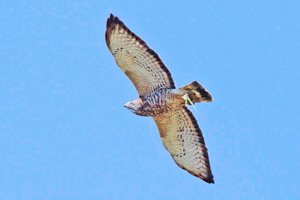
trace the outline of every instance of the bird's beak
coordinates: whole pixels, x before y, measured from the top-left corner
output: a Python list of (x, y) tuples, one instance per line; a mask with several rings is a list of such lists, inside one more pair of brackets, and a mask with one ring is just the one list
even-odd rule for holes
[(129, 102), (123, 105), (123, 106), (127, 108), (128, 108)]

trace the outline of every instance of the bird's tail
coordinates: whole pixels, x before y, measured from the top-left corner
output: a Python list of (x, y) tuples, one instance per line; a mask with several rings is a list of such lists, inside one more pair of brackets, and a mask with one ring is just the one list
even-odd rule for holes
[(189, 104), (190, 106), (192, 101), (194, 103), (197, 102), (208, 102), (213, 101), (213, 99), (209, 92), (201, 85), (196, 81), (194, 81), (188, 85), (178, 89), (174, 90), (173, 93), (183, 96), (183, 98), (187, 98), (190, 100), (186, 102)]

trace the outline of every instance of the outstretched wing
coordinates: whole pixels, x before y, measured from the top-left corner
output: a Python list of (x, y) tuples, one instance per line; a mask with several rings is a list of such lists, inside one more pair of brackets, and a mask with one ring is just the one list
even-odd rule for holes
[(135, 86), (140, 96), (150, 93), (152, 91), (162, 88), (169, 88), (174, 89), (175, 85), (170, 72), (156, 53), (140, 38), (132, 32), (125, 26), (123, 22), (118, 19), (118, 17), (115, 17), (111, 14), (107, 21), (106, 40), (107, 45), (109, 49), (115, 58), (116, 62), (123, 71), (131, 80)]
[(200, 178), (209, 183), (214, 183), (212, 172), (211, 173), (209, 158), (203, 135), (199, 127), (196, 119), (193, 115), (191, 111), (185, 106), (179, 107), (163, 115), (153, 117), (158, 127), (163, 143), (167, 150), (168, 150), (179, 167), (186, 170), (193, 175)]

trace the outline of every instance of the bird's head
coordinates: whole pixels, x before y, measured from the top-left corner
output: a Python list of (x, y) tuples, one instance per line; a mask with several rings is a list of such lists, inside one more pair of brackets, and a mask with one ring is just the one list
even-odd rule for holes
[(143, 103), (141, 99), (136, 99), (138, 100), (132, 100), (126, 103), (124, 106), (125, 107), (131, 111), (132, 112), (138, 115), (141, 115), (141, 111), (140, 109)]

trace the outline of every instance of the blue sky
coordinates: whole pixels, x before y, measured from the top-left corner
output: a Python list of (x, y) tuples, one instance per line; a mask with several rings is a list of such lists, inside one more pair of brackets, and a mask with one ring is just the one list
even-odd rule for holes
[[(0, 1), (0, 138), (0, 199), (7, 199), (273, 199), (300, 199), (299, 165), (299, 119), (300, 32), (299, 1), (209, 1), (184, 3), (184, 1)], [(134, 32), (146, 41), (160, 56), (171, 71), (177, 87), (181, 87), (195, 80), (201, 83), (214, 97), (214, 102), (197, 104), (194, 113), (204, 134), (216, 183), (210, 185), (179, 168), (163, 146), (156, 126), (152, 118), (136, 116), (122, 105), (138, 96), (134, 86), (117, 66), (106, 45), (104, 37), (106, 21), (110, 13), (116, 15)]]

